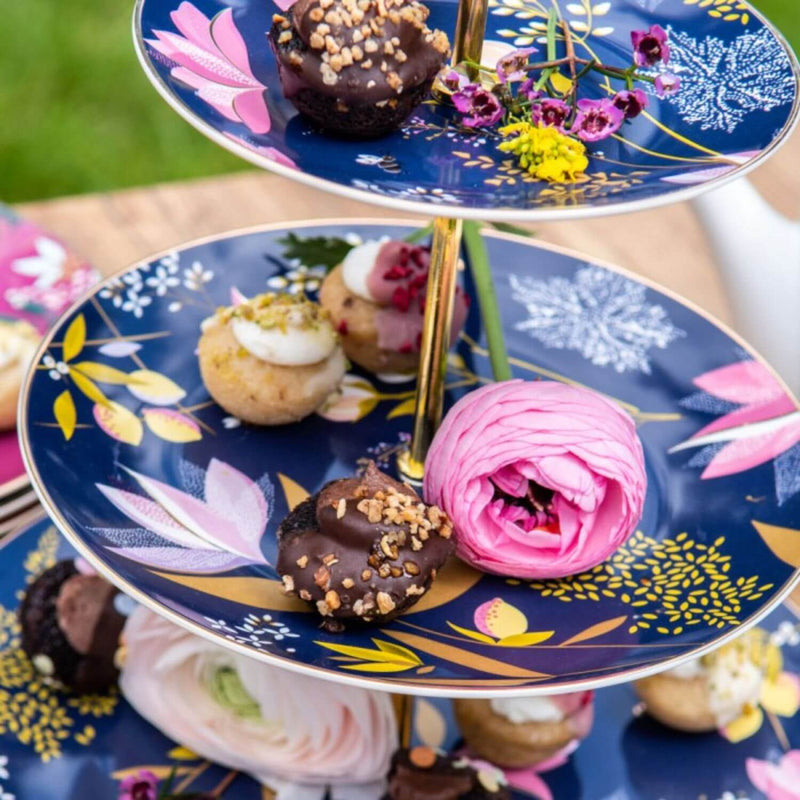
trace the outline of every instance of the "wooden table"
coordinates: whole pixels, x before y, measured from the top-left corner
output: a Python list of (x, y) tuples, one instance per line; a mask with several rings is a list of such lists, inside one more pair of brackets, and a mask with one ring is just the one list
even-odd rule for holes
[[(395, 213), (333, 196), (269, 173), (247, 172), (224, 177), (189, 181), (115, 192), (73, 197), (20, 205), (17, 211), (62, 237), (107, 275), (150, 255), (192, 239), (259, 224), (305, 219), (355, 217), (399, 217)], [(542, 224), (533, 227), (541, 239), (614, 263), (661, 283), (731, 324), (731, 312), (705, 236), (689, 205), (683, 203), (652, 211), (593, 220)], [(787, 215), (800, 218), (800, 130), (778, 154), (753, 174), (752, 180), (770, 202)], [(800, 588), (793, 597), (800, 605)]]

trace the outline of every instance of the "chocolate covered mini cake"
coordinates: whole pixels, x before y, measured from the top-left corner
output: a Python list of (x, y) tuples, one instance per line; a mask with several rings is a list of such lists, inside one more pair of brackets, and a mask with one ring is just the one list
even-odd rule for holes
[(389, 785), (384, 800), (510, 800), (511, 796), (502, 772), (487, 765), (474, 765), (467, 759), (440, 754), (428, 747), (416, 747), (409, 750), (400, 750), (394, 756), (388, 779)]
[(28, 588), (19, 611), (19, 617), (22, 630), (22, 647), (39, 673), (47, 679), (84, 694), (104, 691), (117, 682), (119, 672), (114, 660), (126, 617), (115, 608), (115, 598), (119, 593), (117, 589), (98, 575), (80, 574), (72, 560), (60, 562), (43, 573)]
[(381, 136), (398, 127), (426, 95), (449, 53), (449, 44), (445, 33), (427, 28), (428, 8), (414, 0), (298, 0), (285, 15), (275, 14), (268, 37), (275, 53), (285, 96), (304, 114), (328, 131), (349, 138), (369, 138)]
[(348, 621), (384, 623), (413, 605), (428, 590), (438, 571), (453, 551), (452, 528), (448, 517), (435, 506), (426, 506), (411, 488), (387, 476), (370, 463), (363, 477), (340, 479), (327, 484), (320, 492), (301, 503), (285, 518), (278, 531), (279, 549), (277, 569), (283, 579), (285, 590), (312, 604), (324, 619), (328, 630), (341, 630)]

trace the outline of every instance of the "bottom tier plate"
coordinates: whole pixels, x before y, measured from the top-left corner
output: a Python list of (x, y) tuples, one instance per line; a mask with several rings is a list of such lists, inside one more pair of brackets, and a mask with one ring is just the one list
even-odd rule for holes
[[(38, 493), (55, 522), (85, 557), (125, 591), (178, 623), (221, 644), (308, 674), (395, 691), (444, 696), (562, 691), (617, 682), (655, 671), (713, 647), (759, 619), (788, 593), (800, 566), (800, 410), (777, 377), (742, 341), (697, 309), (623, 271), (517, 236), (491, 232), (485, 236), (515, 377), (582, 383), (615, 399), (634, 416), (645, 448), (649, 486), (639, 532), (605, 564), (571, 579), (527, 583), (481, 574), (456, 561), (447, 567), (420, 603), (389, 626), (334, 635), (319, 631), (318, 618), (282, 594), (275, 570), (277, 527), (289, 507), (333, 478), (350, 474), (371, 457), (390, 470), (409, 430), (414, 389), (353, 370), (340, 396), (319, 414), (292, 425), (263, 429), (242, 425), (210, 401), (194, 356), (201, 321), (237, 289), (248, 296), (272, 288), (315, 293), (320, 281), (319, 269), (287, 259), (285, 237), (338, 237), (348, 242), (407, 235), (413, 228), (399, 223), (350, 221), (306, 223), (234, 233), (186, 245), (143, 262), (107, 281), (65, 315), (44, 343), (26, 387), (21, 426), (25, 457)], [(463, 333), (449, 360), (446, 405), (492, 376), (474, 302)], [(237, 539), (238, 555), (207, 542), (226, 543), (226, 532)], [(469, 271), (462, 281), (472, 295)]]
[[(110, 800), (117, 796), (117, 783), (128, 774), (147, 768), (163, 778), (175, 767), (185, 792), (208, 792), (231, 781), (219, 800), (268, 800), (254, 780), (207, 763), (160, 734), (116, 694), (81, 698), (52, 689), (38, 682), (26, 657), (18, 650), (19, 632), (15, 613), (21, 590), (42, 569), (74, 552), (58, 535), (50, 520), (43, 520), (2, 544), (0, 563), (0, 798), (8, 800), (83, 800), (89, 796)], [(744, 765), (749, 758), (777, 762), (786, 749), (800, 747), (800, 714), (790, 719), (773, 717), (747, 739), (734, 745), (718, 734), (686, 735), (671, 731), (639, 714), (631, 686), (624, 685), (597, 692), (595, 725), (590, 735), (566, 763), (545, 773), (525, 775), (526, 789), (515, 792), (514, 799), (625, 800), (755, 800), (766, 797), (751, 784)], [(459, 735), (446, 700), (417, 698), (413, 703), (412, 741), (450, 748), (458, 745)], [(800, 673), (800, 624), (791, 609), (782, 606), (763, 624), (783, 646), (786, 670)], [(780, 799), (800, 796), (781, 794)]]

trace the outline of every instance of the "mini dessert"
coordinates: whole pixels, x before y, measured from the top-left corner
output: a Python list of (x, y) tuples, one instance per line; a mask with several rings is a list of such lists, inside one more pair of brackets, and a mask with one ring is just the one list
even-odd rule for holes
[(389, 784), (388, 791), (383, 800), (491, 800), (510, 800), (511, 796), (503, 772), (487, 764), (474, 763), (462, 757), (442, 754), (428, 747), (418, 746), (409, 750), (403, 749), (395, 754), (389, 774)]
[(518, 769), (534, 766), (548, 760), (572, 743), (583, 739), (589, 734), (593, 720), (593, 693), (589, 691), (546, 697), (509, 698), (467, 700), (461, 699), (453, 701), (456, 719), (471, 753), (505, 768)]
[[(367, 242), (352, 249), (341, 264), (329, 273), (320, 290), (320, 303), (330, 313), (349, 359), (372, 373), (406, 373), (415, 371), (419, 361), (430, 254), (430, 249), (401, 241), (385, 240)], [(466, 295), (458, 288), (456, 293), (451, 332), (451, 343), (455, 341), (467, 317), (468, 305)]]
[(314, 412), (338, 386), (346, 370), (346, 361), (328, 314), (317, 304), (302, 296), (266, 293), (234, 306), (222, 309), (203, 322), (198, 348), (199, 363), (203, 380), (213, 399), (229, 413), (245, 421), (260, 425), (279, 425), (299, 420)]
[(0, 430), (11, 429), (16, 425), (17, 404), (22, 383), (40, 341), (41, 337), (34, 327), (25, 321), (0, 320)]
[(768, 633), (756, 627), (714, 652), (659, 674), (634, 682), (635, 690), (646, 706), (647, 713), (666, 726), (688, 732), (705, 732), (724, 727), (748, 711), (757, 708), (765, 679), (774, 680), (781, 671), (781, 657), (779, 649), (769, 642)]
[(279, 549), (277, 567), (287, 593), (295, 594), (312, 605), (324, 619), (324, 627), (332, 632), (342, 630), (346, 622), (385, 623), (416, 603), (429, 589), (439, 570), (453, 551), (452, 526), (448, 517), (435, 506), (426, 506), (411, 488), (381, 473), (371, 461), (363, 476), (337, 480), (327, 484), (320, 492), (301, 503), (283, 520), (278, 531)]
[(396, 718), (390, 695), (300, 675), (232, 651), (190, 633), (142, 606), (131, 614), (123, 632), (127, 650), (120, 679), (121, 692), (136, 711), (168, 737), (211, 761), (252, 776), (282, 798), (361, 800), (381, 797), (398, 736)]
[(427, 95), (434, 79), (449, 55), (449, 41), (443, 32), (429, 29), (425, 23), (430, 11), (415, 0), (298, 0), (285, 15), (276, 14), (268, 36), (276, 58), (284, 93), (297, 109), (327, 131), (347, 138), (362, 139), (379, 137), (398, 127)]
[(467, 394), (452, 407), (435, 436), (426, 459), (424, 485), (425, 499), (442, 507), (454, 521), (458, 556), (483, 571), (525, 579), (562, 577), (591, 569), (612, 554), (633, 532), (641, 517), (647, 485), (643, 452), (633, 419), (612, 401), (588, 389), (556, 382), (511, 380), (483, 387)]
[(126, 618), (115, 606), (115, 598), (120, 594), (116, 588), (99, 576), (79, 573), (73, 560), (65, 560), (48, 569), (33, 582), (27, 590), (19, 611), (19, 617), (22, 630), (22, 648), (31, 660), (34, 667), (45, 679), (84, 694), (102, 692), (116, 683), (119, 673), (115, 660), (120, 637)]

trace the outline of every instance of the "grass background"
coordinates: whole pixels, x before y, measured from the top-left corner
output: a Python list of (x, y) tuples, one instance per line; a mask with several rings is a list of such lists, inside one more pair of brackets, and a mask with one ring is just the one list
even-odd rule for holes
[[(0, 26), (0, 201), (14, 202), (204, 176), (249, 168), (246, 164), (210, 143), (184, 122), (157, 96), (139, 67), (130, 41), (131, 0), (23, 0), (6, 0)], [(795, 48), (800, 49), (800, 17), (797, 0), (757, 0), (756, 5), (783, 31)]]

